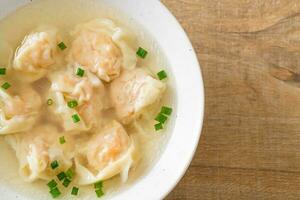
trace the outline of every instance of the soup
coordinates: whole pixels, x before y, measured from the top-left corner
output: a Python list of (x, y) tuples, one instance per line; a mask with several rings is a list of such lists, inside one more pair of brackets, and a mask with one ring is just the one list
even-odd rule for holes
[(0, 167), (1, 182), (5, 182), (8, 188), (13, 188), (18, 194), (34, 199), (44, 199), (62, 197), (69, 198), (71, 193), (82, 198), (109, 197), (138, 181), (155, 163), (167, 143), (174, 113), (174, 104), (171, 85), (172, 79), (162, 53), (157, 46), (140, 25), (136, 24), (112, 8), (103, 7), (99, 1), (67, 0), (42, 0), (33, 2), (0, 21), (0, 69), (1, 87), (0, 91), (1, 107), (1, 157), (8, 161)]

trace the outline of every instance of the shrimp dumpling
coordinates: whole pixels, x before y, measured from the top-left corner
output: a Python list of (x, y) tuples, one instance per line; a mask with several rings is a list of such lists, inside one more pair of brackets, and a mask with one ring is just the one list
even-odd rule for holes
[(124, 30), (116, 26), (112, 21), (103, 19), (97, 19), (77, 27), (73, 34), (75, 38), (72, 44), (68, 57), (68, 61), (77, 63), (86, 67), (92, 72), (97, 75), (100, 79), (104, 81), (109, 82), (113, 80), (119, 76), (121, 71), (122, 67), (127, 68), (134, 68), (136, 64), (137, 59), (134, 51), (124, 40), (130, 37), (128, 33)]
[[(60, 134), (55, 127), (50, 125), (44, 126), (39, 126), (30, 131), (26, 132), (22, 134), (6, 136), (5, 140), (15, 151), (19, 164), (19, 172), (21, 177), (26, 181), (30, 182), (34, 181), (38, 179), (49, 179), (57, 174), (57, 170), (62, 171), (66, 170), (73, 165), (72, 158), (74, 158), (74, 153), (73, 139), (71, 136)], [(59, 166), (58, 169), (54, 170), (51, 167), (51, 163), (54, 161), (58, 161)], [(67, 142), (63, 145), (59, 143), (59, 138), (63, 136)]]
[(94, 89), (100, 88), (100, 89), (104, 87), (101, 81), (98, 77), (86, 70), (83, 67), (80, 67), (84, 69), (84, 74), (86, 74), (82, 77), (78, 77), (76, 74), (76, 71), (80, 66), (69, 66), (68, 67), (61, 70), (56, 71), (50, 74), (48, 77), (51, 82), (51, 89), (54, 91), (62, 92), (63, 93), (71, 98), (75, 98), (79, 100), (81, 102), (79, 103), (90, 101), (94, 93)]
[(83, 65), (88, 67), (90, 71), (94, 73), (103, 80), (108, 82), (114, 79), (119, 76), (121, 70), (122, 58), (122, 54), (120, 50), (114, 43), (110, 37), (103, 34), (86, 31), (82, 31), (78, 36), (73, 42), (71, 50), (71, 54), (75, 59), (79, 63)]
[(112, 82), (110, 89), (110, 96), (118, 118), (120, 119), (122, 123), (127, 124), (137, 117), (144, 109), (158, 101), (164, 92), (166, 87), (164, 83), (155, 79), (151, 76), (144, 70), (140, 69), (136, 69), (128, 71), (124, 71), (120, 77)]
[(32, 88), (28, 87), (23, 87), (20, 91), (18, 95), (11, 95), (7, 90), (0, 89), (0, 135), (16, 133), (29, 130), (34, 124), (39, 114), (38, 113), (41, 106), (41, 99), (37, 92), (35, 92)]
[(23, 79), (27, 81), (32, 82), (41, 78), (45, 75), (50, 67), (55, 64), (57, 52), (56, 52), (58, 40), (57, 32), (55, 28), (48, 27), (44, 30), (31, 33), (24, 38), (21, 45), (17, 48), (12, 66), (14, 70), (22, 72)]
[(82, 185), (86, 185), (94, 183), (100, 180), (106, 180), (116, 175), (120, 174), (123, 181), (126, 181), (130, 167), (132, 166), (134, 159), (134, 155), (135, 147), (132, 139), (128, 135), (123, 127), (119, 122), (113, 121), (105, 127), (101, 132), (97, 133), (90, 138), (75, 160), (76, 170), (78, 178), (78, 184)]
[[(54, 114), (58, 115), (63, 122), (63, 126), (66, 131), (85, 131), (90, 129), (98, 124), (101, 120), (101, 112), (104, 106), (103, 96), (105, 93), (105, 89), (102, 83), (98, 77), (87, 71), (85, 77), (76, 77), (75, 71), (71, 66), (64, 71), (60, 70), (60, 71), (55, 72), (49, 77), (52, 84), (50, 90), (49, 97), (54, 100), (54, 104), (49, 107), (53, 112)], [(71, 101), (76, 101), (78, 105), (72, 108), (67, 103)], [(81, 120), (75, 123), (72, 116), (77, 115)]]

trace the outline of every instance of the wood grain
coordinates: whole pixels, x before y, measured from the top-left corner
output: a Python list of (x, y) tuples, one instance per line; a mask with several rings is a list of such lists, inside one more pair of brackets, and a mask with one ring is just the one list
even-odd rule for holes
[(206, 104), (204, 126), (199, 146), (192, 164), (187, 173), (180, 183), (166, 199), (170, 200), (235, 199), (300, 199), (300, 0), (162, 0), (184, 27), (194, 46), (201, 64), (205, 86)]

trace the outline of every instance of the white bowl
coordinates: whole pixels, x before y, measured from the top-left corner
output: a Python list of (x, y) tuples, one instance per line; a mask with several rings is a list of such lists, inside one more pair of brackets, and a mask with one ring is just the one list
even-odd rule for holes
[[(177, 97), (177, 109), (175, 126), (171, 137), (165, 150), (158, 161), (148, 174), (138, 181), (128, 189), (115, 196), (111, 199), (133, 200), (136, 199), (151, 200), (162, 199), (174, 188), (186, 171), (194, 155), (200, 137), (203, 120), (204, 108), (204, 95), (202, 78), (198, 61), (192, 46), (184, 31), (174, 17), (164, 6), (159, 0), (149, 0), (145, 1), (137, 0), (101, 0), (110, 7), (115, 7), (120, 10), (138, 23), (143, 25), (157, 42), (167, 59), (175, 79), (175, 85)], [(0, 19), (17, 8), (30, 2), (29, 0), (0, 0)], [(16, 194), (3, 189), (0, 184), (1, 199), (16, 199)]]

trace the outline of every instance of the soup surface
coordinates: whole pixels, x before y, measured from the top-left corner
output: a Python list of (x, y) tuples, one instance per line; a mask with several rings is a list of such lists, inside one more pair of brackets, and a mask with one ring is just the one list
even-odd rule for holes
[[(56, 195), (53, 191), (56, 187), (64, 198), (69, 198), (73, 186), (78, 187), (80, 198), (91, 199), (96, 197), (94, 183), (103, 182), (103, 187), (99, 189), (105, 193), (104, 198), (108, 198), (116, 193), (120, 192), (139, 180), (156, 162), (166, 146), (172, 128), (175, 101), (172, 86), (172, 76), (164, 57), (158, 46), (142, 27), (113, 8), (109, 8), (99, 1), (89, 0), (42, 0), (34, 1), (12, 13), (0, 21), (0, 139), (0, 156), (6, 160), (0, 167), (0, 184), (22, 196), (32, 199), (48, 199)], [(52, 179), (56, 182), (56, 186), (46, 186)]]

